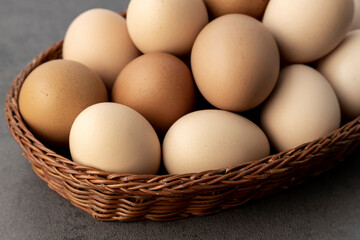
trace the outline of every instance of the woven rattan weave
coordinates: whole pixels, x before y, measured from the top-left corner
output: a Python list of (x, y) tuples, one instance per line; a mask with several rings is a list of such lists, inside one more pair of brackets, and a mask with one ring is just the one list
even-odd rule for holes
[(8, 127), (12, 135), (21, 148), (25, 157), (29, 160), (35, 173), (47, 183), (49, 187), (57, 192), (77, 207), (91, 214), (95, 219), (107, 221), (117, 220), (124, 221), (134, 221), (148, 219), (159, 221), (180, 219), (195, 215), (200, 216), (214, 213), (246, 203), (250, 200), (260, 198), (298, 184), (311, 177), (322, 173), (339, 163), (360, 144), (360, 117), (348, 123), (325, 137), (303, 145), (289, 151), (276, 154), (263, 159), (229, 168), (184, 175), (146, 175), (112, 174), (79, 165), (47, 148), (33, 136), (24, 123), (18, 108), (18, 102), (19, 92), (23, 82), (30, 72), (40, 64), (53, 59), (61, 58), (62, 41), (51, 46), (30, 62), (26, 67), (14, 80), (7, 95), (5, 106), (5, 114)]

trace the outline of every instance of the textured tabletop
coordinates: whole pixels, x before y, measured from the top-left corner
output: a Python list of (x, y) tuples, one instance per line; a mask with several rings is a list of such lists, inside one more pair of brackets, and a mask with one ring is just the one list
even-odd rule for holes
[[(173, 222), (155, 222), (147, 221), (130, 223), (112, 222), (101, 222), (93, 220), (91, 216), (74, 207), (50, 188), (34, 174), (29, 163), (21, 154), (20, 148), (12, 138), (5, 124), (4, 113), (0, 115), (0, 240), (15, 239), (360, 239), (360, 149), (348, 158), (346, 162), (327, 173), (300, 186), (263, 199), (251, 202), (243, 206), (211, 216), (191, 218)], [(68, 25), (78, 14), (90, 8), (101, 7), (117, 11), (126, 9), (129, 0), (109, 0), (105, 1), (87, 0), (72, 1), (68, 0), (0, 0), (0, 102), (4, 105), (6, 93), (13, 79), (30, 60), (51, 44), (63, 38)]]

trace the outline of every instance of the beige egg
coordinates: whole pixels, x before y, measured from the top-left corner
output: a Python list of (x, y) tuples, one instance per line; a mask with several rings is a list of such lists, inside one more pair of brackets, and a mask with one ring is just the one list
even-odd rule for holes
[(343, 116), (348, 119), (353, 119), (360, 116), (360, 29), (349, 33), (341, 44), (331, 53), (320, 61), (318, 65), (318, 69), (327, 79), (333, 87), (339, 100)]
[(100, 103), (89, 107), (82, 111), (75, 120), (71, 128), (70, 137), (70, 150), (73, 161), (88, 166), (97, 168), (105, 171), (117, 173), (142, 174), (156, 174), (159, 168), (161, 157), (161, 152), (159, 140), (154, 130), (148, 121), (136, 111), (123, 105), (115, 103)]
[(354, 9), (354, 4), (353, 0), (303, 0), (299, 1), (287, 0), (271, 0), (266, 8), (263, 19), (264, 25), (272, 32), (276, 39), (280, 50), (281, 56), (286, 60), (293, 63), (305, 63), (314, 61), (324, 56), (336, 47), (345, 36), (351, 23)]
[(165, 1), (153, 0), (131, 0), (127, 12), (127, 24), (130, 35), (135, 44), (143, 53), (158, 52), (165, 52), (177, 55), (184, 55), (189, 53), (196, 37), (201, 30), (208, 22), (208, 15), (205, 5), (202, 0), (169, 0)]
[(79, 113), (87, 107), (100, 102), (104, 102), (108, 101), (108, 95), (104, 84), (98, 76), (92, 71), (82, 64), (74, 61), (60, 59), (47, 62), (41, 65), (31, 72), (22, 86), (19, 96), (19, 109), (25, 122), (34, 134), (47, 145), (55, 145), (61, 147), (68, 147), (70, 129), (73, 122)]
[(191, 55), (191, 64), (194, 77), (197, 86), (202, 94), (210, 103), (218, 108), (226, 110), (239, 112), (248, 110), (257, 106), (268, 97), (276, 83), (279, 71), (280, 60), (277, 45), (272, 35), (260, 22), (253, 18), (242, 14), (230, 14), (215, 19), (204, 28), (196, 39)]
[(169, 173), (183, 174), (230, 167), (246, 162), (263, 158), (269, 154), (269, 144), (267, 138), (260, 128), (249, 120), (237, 114), (221, 110), (203, 110), (190, 113), (181, 118), (170, 128), (165, 137), (163, 144), (163, 160), (166, 168)]
[(351, 26), (350, 25), (350, 30), (353, 30), (360, 29), (360, 0), (354, 0), (354, 14)]
[(140, 53), (131, 40), (127, 28), (125, 19), (118, 14), (110, 10), (104, 9), (91, 9), (81, 14), (72, 22), (67, 31), (64, 39), (63, 50), (63, 58), (80, 62), (84, 64), (97, 73), (104, 82), (108, 90), (110, 90), (118, 75), (124, 66), (133, 59), (137, 57)]
[(269, 138), (270, 142), (278, 151), (283, 151), (288, 150), (302, 144), (325, 136), (340, 126), (340, 108), (339, 103), (334, 91), (326, 79), (317, 71), (305, 65), (291, 65), (281, 70), (278, 82), (273, 92), (263, 107), (261, 113), (261, 122), (262, 128)]
[(228, 14), (235, 13), (239, 13), (248, 15), (258, 19), (261, 19), (262, 17), (269, 0), (225, 0), (227, 1), (219, 0), (204, 0), (205, 3), (211, 15), (216, 18), (217, 17)]

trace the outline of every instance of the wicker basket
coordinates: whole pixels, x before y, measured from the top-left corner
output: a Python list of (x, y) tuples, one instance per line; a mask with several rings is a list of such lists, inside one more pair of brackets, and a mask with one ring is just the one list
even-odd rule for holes
[(35, 173), (47, 183), (49, 187), (71, 202), (75, 206), (90, 214), (96, 219), (106, 221), (118, 220), (123, 221), (134, 221), (146, 219), (159, 221), (180, 219), (195, 215), (199, 216), (211, 214), (246, 203), (250, 200), (260, 198), (298, 184), (311, 177), (321, 174), (340, 162), (360, 144), (360, 117), (347, 124), (325, 137), (303, 145), (289, 151), (280, 153), (249, 163), (245, 163), (234, 167), (191, 174), (175, 175), (147, 175), (113, 174), (77, 164), (47, 148), (35, 138), (25, 125), (18, 108), (19, 91), (25, 79), (31, 71), (41, 64), (49, 60), (61, 58), (62, 41), (51, 46), (30, 62), (27, 66), (14, 80), (7, 95), (5, 106), (5, 114), (8, 127), (12, 135), (23, 151), (23, 155), (29, 160)]

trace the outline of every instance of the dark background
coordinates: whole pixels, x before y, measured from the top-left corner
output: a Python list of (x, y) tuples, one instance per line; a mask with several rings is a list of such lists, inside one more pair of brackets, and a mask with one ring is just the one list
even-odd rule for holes
[[(101, 222), (93, 220), (91, 216), (72, 206), (69, 202), (53, 191), (33, 173), (29, 163), (21, 154), (21, 150), (10, 135), (5, 123), (3, 112), (0, 116), (0, 239), (111, 239), (115, 238), (126, 239), (360, 239), (360, 151), (349, 157), (346, 162), (327, 173), (298, 187), (212, 216), (198, 217), (172, 222), (155, 222), (147, 221), (131, 223), (111, 222)], [(12, 80), (30, 60), (51, 44), (63, 38), (68, 25), (80, 13), (90, 8), (99, 7), (120, 11), (127, 8), (128, 0), (113, 0), (109, 1), (81, 0), (74, 1), (66, 0), (0, 0), (0, 101), (4, 104), (6, 93)]]

